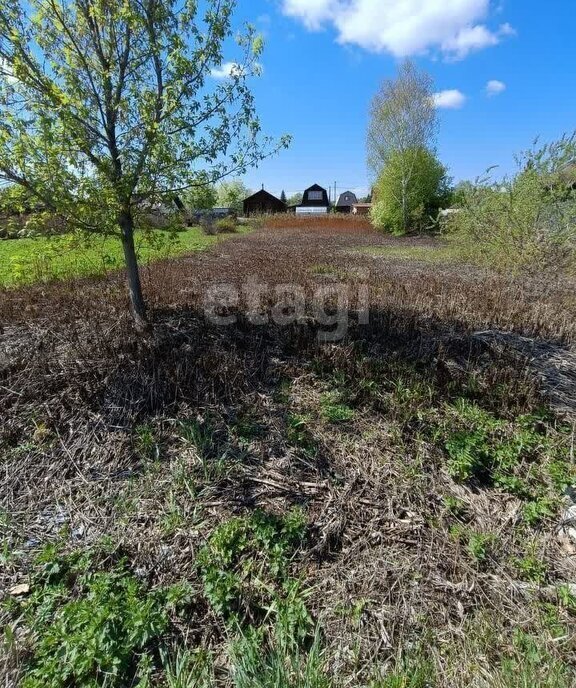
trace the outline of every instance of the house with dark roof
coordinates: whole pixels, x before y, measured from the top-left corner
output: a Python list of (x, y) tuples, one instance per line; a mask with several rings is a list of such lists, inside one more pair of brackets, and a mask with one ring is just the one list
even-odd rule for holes
[(246, 217), (259, 214), (273, 214), (286, 212), (287, 208), (286, 204), (282, 201), (263, 189), (244, 200), (243, 205), (243, 210)]
[(315, 184), (304, 191), (302, 203), (299, 205), (306, 207), (329, 207), (329, 203), (328, 192), (322, 187), (317, 184)]
[(354, 205), (358, 203), (358, 199), (354, 193), (350, 191), (346, 191), (340, 195), (335, 207), (337, 212), (342, 213), (351, 213)]
[(315, 184), (304, 191), (302, 201), (300, 205), (296, 207), (296, 212), (300, 214), (311, 213), (327, 213), (330, 206), (330, 203), (327, 190), (317, 184)]

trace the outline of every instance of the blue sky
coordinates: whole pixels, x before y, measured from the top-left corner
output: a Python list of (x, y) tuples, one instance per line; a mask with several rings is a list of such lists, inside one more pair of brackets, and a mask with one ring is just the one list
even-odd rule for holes
[[(576, 70), (574, 66), (574, 0), (553, 0), (549, 4), (528, 0), (309, 0), (240, 0), (236, 16), (238, 21), (250, 20), (265, 34), (266, 48), (262, 58), (263, 76), (252, 83), (265, 133), (278, 135), (289, 132), (294, 138), (291, 148), (246, 174), (245, 182), (256, 191), (263, 184), (273, 193), (300, 191), (313, 183), (338, 186), (339, 193), (349, 187), (363, 194), (369, 185), (365, 157), (365, 136), (370, 102), (382, 80), (394, 75), (398, 62), (407, 55), (432, 74), (437, 92), (449, 91), (440, 97), (440, 123), (438, 154), (455, 180), (475, 178), (492, 165), (499, 165), (500, 173), (512, 171), (514, 153), (528, 148), (537, 136), (548, 141), (576, 129)], [(492, 85), (492, 96), (485, 92), (489, 81), (501, 83)]]

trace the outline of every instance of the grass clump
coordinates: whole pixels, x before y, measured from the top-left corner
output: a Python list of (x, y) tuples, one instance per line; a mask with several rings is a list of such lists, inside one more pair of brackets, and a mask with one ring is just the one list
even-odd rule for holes
[(574, 470), (565, 458), (568, 454), (566, 443), (568, 435), (560, 428), (554, 428), (547, 424), (547, 418), (540, 413), (522, 414), (511, 420), (502, 419), (478, 406), (474, 401), (459, 399), (446, 408), (446, 416), (441, 422), (436, 437), (442, 441), (448, 458), (447, 467), (449, 474), (458, 482), (474, 481), (479, 484), (495, 486), (525, 501), (524, 512), (527, 522), (534, 524), (547, 517), (554, 516), (560, 494), (574, 480)]
[(353, 419), (355, 415), (355, 411), (345, 403), (343, 401), (338, 393), (331, 392), (322, 395), (320, 402), (320, 409), (322, 417), (329, 422), (334, 424), (347, 422)]
[(24, 668), (22, 688), (96, 688), (100, 686), (145, 686), (151, 670), (150, 653), (154, 652), (159, 640), (168, 627), (171, 611), (185, 602), (189, 593), (185, 585), (153, 590), (131, 572), (125, 559), (104, 567), (95, 553), (87, 552), (59, 557), (53, 548), (48, 548), (38, 560), (39, 568), (33, 577), (30, 597), (14, 604), (13, 615), (25, 623), (31, 634), (31, 651)]
[(434, 686), (436, 682), (435, 669), (434, 664), (422, 652), (413, 652), (403, 658), (397, 664), (386, 676), (372, 684), (370, 688), (430, 688)]
[(311, 644), (306, 649), (299, 642), (291, 627), (279, 620), (271, 633), (267, 635), (261, 630), (252, 629), (242, 635), (233, 645), (231, 654), (234, 667), (234, 688), (330, 688), (334, 685), (326, 670), (324, 652), (319, 633), (313, 635)]
[(270, 610), (270, 604), (290, 583), (288, 575), (289, 564), (303, 541), (306, 526), (303, 514), (295, 509), (284, 517), (278, 517), (258, 510), (248, 517), (232, 519), (220, 525), (212, 534), (208, 542), (199, 554), (198, 563), (205, 594), (213, 610), (227, 621), (236, 623), (251, 619), (262, 619)]

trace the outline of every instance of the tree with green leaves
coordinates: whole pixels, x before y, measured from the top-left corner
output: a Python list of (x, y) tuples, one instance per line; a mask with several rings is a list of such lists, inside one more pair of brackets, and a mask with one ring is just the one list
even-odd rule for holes
[(287, 199), (286, 194), (284, 190), (283, 189), (280, 196), (280, 200), (285, 204), (287, 203)]
[(302, 203), (303, 199), (303, 195), (301, 192), (297, 192), (288, 198), (287, 203), (290, 206), (299, 205)]
[(419, 181), (417, 166), (424, 150), (429, 150), (433, 155), (437, 129), (437, 115), (433, 100), (433, 85), (431, 77), (425, 72), (418, 69), (412, 61), (406, 60), (400, 67), (396, 78), (385, 81), (373, 101), (371, 110), (367, 141), (368, 165), (372, 178), (377, 181), (393, 161), (392, 168), (386, 172), (388, 178), (392, 171), (396, 176), (395, 195), (398, 191), (399, 215), (402, 231), (409, 231), (411, 218), (410, 198), (413, 194), (412, 186)]
[[(239, 174), (289, 143), (288, 136), (275, 141), (263, 136), (248, 81), (258, 73), (262, 41), (249, 25), (239, 35), (231, 24), (236, 0), (206, 0), (201, 7), (193, 0), (0, 0), (0, 179), (24, 187), (46, 210), (66, 218), (69, 226), (91, 233), (117, 234), (122, 243), (127, 271), (131, 310), (138, 328), (146, 327), (146, 312), (134, 243), (134, 230), (145, 225), (146, 216), (159, 207), (167, 207), (173, 195), (198, 186), (212, 185), (230, 174)], [(224, 63), (223, 49), (233, 37), (240, 57), (224, 80), (213, 81), (210, 74)]]
[[(392, 153), (377, 183), (375, 190), (376, 201), (371, 210), (372, 220), (376, 227), (397, 234), (405, 233), (407, 226), (414, 230), (423, 230), (437, 217), (439, 209), (447, 205), (451, 196), (450, 182), (446, 169), (431, 151), (423, 147), (418, 149)], [(409, 156), (409, 163), (413, 168), (410, 177), (410, 185), (403, 185), (403, 175), (406, 165), (405, 156)]]
[(190, 189), (184, 194), (183, 198), (186, 208), (190, 210), (211, 210), (217, 204), (218, 198), (218, 194), (214, 185), (206, 185), (204, 186), (197, 186)]
[(490, 168), (482, 178), (459, 184), (456, 191), (457, 212), (449, 215), (443, 222), (446, 236), (466, 259), (498, 269), (509, 274), (526, 271), (539, 275), (561, 275), (564, 270), (576, 275), (576, 132), (572, 132), (563, 136), (558, 140), (543, 144), (536, 141), (531, 148), (517, 155), (515, 173), (504, 177), (494, 176), (494, 168)]
[(240, 179), (233, 179), (221, 183), (217, 189), (218, 197), (218, 205), (224, 207), (230, 208), (239, 214), (243, 211), (243, 201), (253, 193)]

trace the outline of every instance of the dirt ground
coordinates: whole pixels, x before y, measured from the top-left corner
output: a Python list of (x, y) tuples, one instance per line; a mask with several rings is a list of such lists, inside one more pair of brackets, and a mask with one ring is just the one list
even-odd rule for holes
[[(196, 561), (218, 526), (260, 510), (281, 517), (297, 507), (305, 516), (306, 537), (289, 562), (291, 575), (305, 591), (306, 605), (323, 638), (327, 683), (297, 685), (388, 686), (570, 686), (575, 665), (576, 549), (558, 530), (563, 486), (573, 477), (572, 359), (576, 333), (574, 285), (557, 276), (508, 278), (471, 266), (388, 258), (383, 250), (373, 255), (358, 248), (429, 246), (432, 253), (439, 240), (427, 238), (386, 238), (363, 225), (264, 229), (227, 241), (206, 252), (150, 265), (142, 274), (153, 330), (141, 338), (131, 328), (122, 276), (36, 286), (0, 293), (0, 450), (3, 454), (1, 501), (4, 556), (0, 584), (5, 591), (34, 578), (36, 556), (50, 543), (63, 553), (97, 548), (104, 538), (127, 555), (131, 571), (152, 588), (187, 580), (196, 599), (186, 618), (172, 620), (170, 642), (210, 649), (222, 677), (213, 685), (227, 685), (225, 650), (229, 629), (211, 602)], [(3, 672), (12, 681), (34, 657), (33, 643), (23, 630), (22, 641), (5, 654)], [(378, 683), (390, 671), (410, 673), (413, 662), (431, 672), (430, 683)], [(459, 455), (453, 447), (468, 440), (485, 444), (478, 450), (489, 462), (474, 474), (466, 447)], [(258, 616), (248, 594), (245, 619), (254, 624)], [(511, 450), (496, 471), (502, 445)], [(3, 619), (19, 626), (11, 607)], [(259, 308), (254, 310), (254, 285), (259, 285)], [(553, 671), (558, 682), (545, 683)]]

